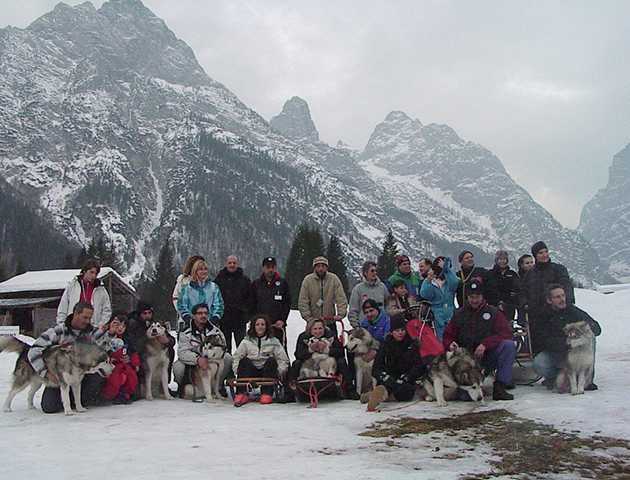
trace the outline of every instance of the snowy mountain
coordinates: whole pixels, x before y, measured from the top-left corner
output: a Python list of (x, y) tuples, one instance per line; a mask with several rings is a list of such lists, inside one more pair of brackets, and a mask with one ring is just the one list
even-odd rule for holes
[(286, 103), (282, 113), (268, 123), (202, 70), (190, 49), (138, 0), (110, 0), (97, 10), (88, 2), (73, 8), (62, 3), (24, 29), (7, 27), (0, 32), (0, 175), (22, 194), (51, 215), (61, 234), (85, 246), (93, 238), (106, 237), (121, 251), (133, 276), (150, 269), (164, 240), (169, 237), (179, 264), (191, 253), (203, 253), (214, 269), (221, 266), (227, 253), (237, 253), (250, 274), (258, 270), (261, 257), (274, 254), (282, 264), (298, 226), (305, 220), (319, 225), (325, 235), (336, 233), (346, 250), (350, 267), (355, 271), (365, 258), (375, 258), (387, 228), (391, 226), (406, 252), (415, 258), (442, 253), (454, 255), (463, 248), (472, 248), (487, 265), (492, 251), (505, 246), (516, 256), (540, 238), (547, 240), (556, 258), (567, 265), (577, 279), (602, 278), (596, 255), (576, 232), (564, 229), (509, 178), (498, 159), (483, 147), (461, 140), (448, 126), (424, 125), (395, 111), (376, 128), (365, 150), (359, 154), (340, 145), (336, 149), (320, 141), (305, 101), (295, 97)]
[(605, 258), (610, 264), (610, 273), (621, 281), (628, 281), (630, 276), (630, 144), (614, 156), (612, 164), (609, 170), (609, 180), (607, 186), (599, 191), (583, 208), (578, 229), (582, 234), (594, 247), (598, 252), (601, 258)]

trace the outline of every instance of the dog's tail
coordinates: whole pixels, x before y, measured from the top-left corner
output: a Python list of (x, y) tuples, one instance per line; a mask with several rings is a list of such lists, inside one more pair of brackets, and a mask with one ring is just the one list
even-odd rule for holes
[(25, 350), (29, 348), (29, 344), (19, 339), (14, 336), (2, 336), (0, 339), (0, 352), (21, 353)]

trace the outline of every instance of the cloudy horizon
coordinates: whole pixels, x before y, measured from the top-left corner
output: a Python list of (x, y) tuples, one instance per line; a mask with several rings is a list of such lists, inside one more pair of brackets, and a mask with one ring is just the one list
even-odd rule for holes
[[(393, 110), (400, 110), (424, 123), (448, 124), (465, 140), (481, 144), (499, 157), (509, 174), (564, 225), (575, 229), (583, 206), (606, 183), (613, 156), (630, 142), (630, 95), (628, 46), (630, 42), (630, 3), (623, 1), (585, 2), (504, 2), (424, 1), (409, 5), (393, 1), (336, 1), (202, 0), (144, 0), (143, 4), (164, 21), (171, 30), (191, 47), (207, 74), (224, 85), (267, 120), (281, 111), (284, 102), (295, 95), (306, 100), (322, 140), (334, 146), (340, 140), (355, 148), (364, 148), (374, 128)], [(55, 0), (1, 1), (0, 29), (8, 25), (23, 28), (56, 6)], [(104, 1), (92, 1), (97, 9)], [(71, 6), (84, 2), (67, 1)]]

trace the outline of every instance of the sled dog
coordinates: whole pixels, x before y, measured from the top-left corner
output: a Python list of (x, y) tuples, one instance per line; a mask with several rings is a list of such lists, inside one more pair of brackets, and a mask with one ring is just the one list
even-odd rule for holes
[(454, 351), (444, 352), (438, 355), (429, 367), (429, 371), (422, 378), (422, 384), (426, 392), (426, 401), (432, 401), (437, 400), (438, 406), (447, 406), (447, 400), (453, 400), (457, 398), (456, 392), (458, 388), (465, 390), (470, 396), (473, 401), (484, 404), (482, 385), (484, 379), (483, 368), (476, 358), (463, 348), (458, 348)]
[(559, 374), (556, 380), (558, 391), (562, 393), (565, 380), (568, 376), (570, 387), (571, 395), (584, 394), (584, 389), (592, 377), (594, 361), (594, 335), (589, 325), (583, 321), (571, 323), (565, 325), (564, 330), (567, 336), (567, 343), (569, 347), (569, 351), (567, 355), (566, 369), (564, 373)]
[(335, 375), (337, 364), (335, 358), (330, 356), (330, 348), (333, 342), (333, 339), (323, 337), (321, 338), (310, 337), (304, 341), (312, 353), (311, 357), (304, 362), (300, 370), (299, 379), (315, 377), (326, 377), (330, 375)]
[(12, 385), (3, 407), (5, 412), (11, 412), (11, 405), (13, 397), (30, 385), (27, 400), (28, 407), (34, 410), (33, 397), (42, 385), (60, 388), (65, 415), (72, 415), (70, 395), (71, 389), (74, 397), (76, 412), (84, 412), (88, 410), (81, 405), (81, 383), (85, 375), (91, 373), (98, 373), (105, 378), (113, 372), (113, 366), (109, 362), (109, 357), (103, 349), (94, 344), (76, 343), (50, 346), (43, 351), (43, 359), (49, 372), (59, 380), (59, 384), (55, 384), (44, 378), (40, 377), (31, 365), (28, 359), (28, 352), (34, 339), (20, 335), (19, 337), (7, 336), (0, 339), (0, 351), (14, 352), (19, 354), (13, 374)]
[(192, 399), (205, 397), (205, 402), (210, 403), (214, 403), (215, 399), (221, 399), (219, 392), (220, 381), (224, 368), (224, 358), (227, 348), (223, 338), (218, 334), (211, 334), (206, 337), (199, 350), (199, 354), (208, 361), (209, 369), (205, 370), (197, 365), (193, 366), (191, 370), (191, 384), (187, 384), (184, 391), (185, 398)]
[(379, 344), (369, 332), (361, 327), (356, 327), (348, 332), (348, 336), (346, 344), (346, 348), (348, 352), (354, 354), (354, 362), (356, 374), (356, 388), (359, 395), (364, 392), (370, 391), (374, 389), (376, 385), (376, 380), (372, 376), (372, 369), (374, 361), (365, 362), (362, 355), (373, 349), (378, 350)]
[(147, 339), (142, 353), (145, 360), (143, 364), (146, 368), (145, 375), (145, 390), (146, 394), (145, 398), (149, 401), (153, 400), (153, 392), (152, 387), (154, 383), (161, 384), (162, 390), (164, 395), (167, 400), (173, 400), (168, 388), (169, 380), (169, 357), (168, 346), (163, 344), (158, 341), (157, 337), (168, 334), (165, 325), (158, 322), (152, 322), (149, 326), (146, 332)]

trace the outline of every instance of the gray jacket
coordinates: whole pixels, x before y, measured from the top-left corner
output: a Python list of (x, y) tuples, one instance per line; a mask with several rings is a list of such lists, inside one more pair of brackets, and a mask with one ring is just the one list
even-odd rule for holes
[(365, 280), (355, 285), (351, 293), (349, 304), (348, 319), (352, 327), (358, 327), (363, 317), (362, 309), (361, 308), (364, 301), (371, 298), (384, 307), (386, 301), (390, 296), (390, 295), (384, 283), (383, 283), (377, 278), (376, 282), (370, 283)]

